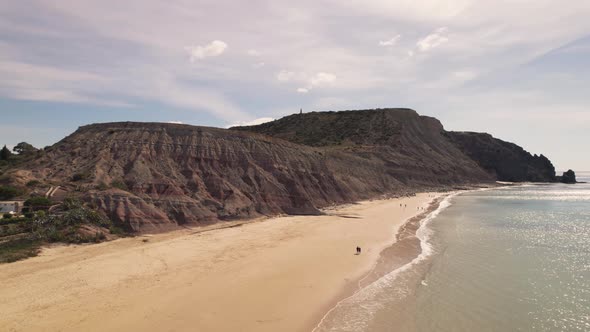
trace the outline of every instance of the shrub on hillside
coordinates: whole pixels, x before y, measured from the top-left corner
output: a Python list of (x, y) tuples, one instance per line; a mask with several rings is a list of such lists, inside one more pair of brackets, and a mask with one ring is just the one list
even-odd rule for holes
[(62, 203), (62, 209), (68, 211), (66, 210), (71, 210), (82, 207), (83, 205), (82, 201), (76, 198), (70, 197), (66, 197)]
[(32, 197), (25, 201), (24, 205), (27, 212), (30, 212), (44, 210), (48, 210), (49, 208), (52, 204), (51, 200), (45, 197), (41, 196), (34, 196), (36, 197)]
[(66, 210), (63, 214), (57, 215), (49, 215), (39, 218), (33, 222), (33, 235), (35, 239), (43, 241), (56, 242), (78, 243), (91, 242), (96, 242), (102, 238), (102, 236), (90, 235), (84, 235), (79, 232), (80, 227), (85, 224), (93, 225), (109, 229), (113, 226), (111, 221), (105, 218), (99, 212), (82, 207)]
[(30, 180), (32, 181), (28, 181), (26, 184), (27, 187), (35, 187), (39, 185), (40, 185), (40, 181), (36, 180)]
[(23, 192), (18, 189), (14, 187), (10, 186), (0, 186), (0, 200), (8, 200), (20, 195)]
[(77, 181), (81, 181), (89, 179), (91, 175), (87, 172), (75, 173), (72, 177), (72, 181), (77, 182)]
[(111, 185), (114, 189), (115, 188), (122, 190), (127, 191), (129, 190), (127, 185), (122, 181), (116, 180), (111, 183)]
[(109, 188), (104, 182), (100, 182), (96, 187), (97, 190), (102, 191), (109, 189)]

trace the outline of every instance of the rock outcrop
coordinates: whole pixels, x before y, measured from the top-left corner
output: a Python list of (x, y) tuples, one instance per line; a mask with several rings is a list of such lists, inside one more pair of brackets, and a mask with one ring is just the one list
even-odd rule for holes
[(562, 176), (558, 177), (558, 180), (563, 183), (569, 184), (573, 184), (577, 183), (576, 176), (574, 171), (570, 169), (566, 172), (564, 172)]
[[(126, 225), (129, 229), (142, 232), (156, 232), (188, 225), (201, 225), (227, 220), (282, 214), (318, 214), (321, 207), (390, 195), (402, 195), (418, 191), (445, 188), (492, 181), (506, 177), (515, 180), (530, 177), (531, 171), (510, 178), (511, 168), (482, 166), (481, 158), (473, 158), (457, 137), (449, 136), (439, 121), (407, 109), (386, 109), (362, 111), (310, 113), (294, 115), (260, 126), (225, 129), (163, 123), (108, 123), (83, 126), (71, 135), (39, 154), (38, 158), (13, 171), (23, 181), (37, 180), (47, 185), (59, 185), (68, 195), (79, 196), (117, 222)], [(531, 158), (530, 165), (535, 165), (537, 159)]]
[(498, 181), (522, 182), (556, 182), (555, 169), (550, 160), (543, 155), (532, 155), (519, 146), (515, 144), (503, 141), (485, 133), (463, 132), (446, 132), (445, 135), (451, 141), (462, 151), (468, 156), (475, 161), (484, 169), (495, 177)]

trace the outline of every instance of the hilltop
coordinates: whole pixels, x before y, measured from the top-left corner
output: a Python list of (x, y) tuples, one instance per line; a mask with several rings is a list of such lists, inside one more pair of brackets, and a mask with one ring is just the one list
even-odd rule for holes
[[(500, 181), (523, 182), (556, 182), (555, 170), (549, 159), (542, 155), (532, 155), (516, 144), (497, 139), (486, 133), (445, 131), (437, 119), (420, 115), (412, 109), (378, 109), (371, 110), (328, 112), (314, 112), (292, 115), (270, 122), (255, 126), (235, 127), (230, 129), (259, 133), (287, 140), (295, 143), (314, 146), (348, 147), (379, 146), (400, 152), (404, 157), (450, 159), (456, 158), (455, 149), (459, 150), (470, 159), (474, 161), (494, 179)], [(431, 155), (430, 150), (434, 144), (443, 155)]]

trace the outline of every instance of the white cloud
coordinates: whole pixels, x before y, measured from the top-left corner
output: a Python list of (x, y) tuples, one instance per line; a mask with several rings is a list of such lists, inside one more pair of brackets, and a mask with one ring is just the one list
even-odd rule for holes
[(215, 40), (210, 43), (204, 46), (190, 46), (185, 48), (189, 53), (191, 62), (204, 59), (208, 57), (215, 57), (220, 55), (224, 53), (228, 46), (225, 42), (219, 40)]
[(154, 72), (150, 75), (154, 82), (149, 81), (142, 85), (138, 86), (136, 93), (144, 98), (148, 97), (163, 101), (167, 104), (194, 111), (199, 112), (205, 111), (221, 119), (228, 120), (240, 120), (245, 119), (249, 116), (241, 110), (239, 106), (235, 105), (232, 101), (227, 99), (225, 95), (216, 89), (210, 89), (203, 87), (197, 88), (186, 83), (165, 72)]
[(383, 41), (379, 41), (379, 46), (382, 46), (387, 47), (396, 45), (399, 40), (402, 37), (399, 34), (388, 40)]
[(95, 97), (96, 94), (102, 92), (100, 87), (114, 83), (111, 78), (104, 77), (95, 73), (21, 62), (14, 60), (0, 60), (0, 96), (22, 100), (45, 101), (75, 103), (82, 103), (115, 107), (133, 107), (133, 105), (119, 100)]
[(362, 0), (349, 0), (345, 1), (337, 0), (330, 0), (333, 2), (346, 7), (351, 11), (357, 13), (363, 13), (360, 15), (369, 15), (373, 17), (383, 17), (405, 21), (415, 21), (422, 22), (427, 21), (450, 20), (461, 14), (464, 10), (474, 3), (474, 0), (447, 0), (443, 1), (437, 0), (422, 0), (418, 1), (398, 0), (374, 0), (370, 1)]
[(254, 49), (250, 49), (247, 51), (247, 55), (251, 56), (256, 57), (261, 55), (260, 52)]
[(420, 51), (425, 52), (437, 47), (445, 43), (449, 40), (447, 36), (448, 28), (444, 27), (441, 27), (429, 35), (417, 42), (416, 46)]
[(252, 67), (257, 68), (261, 68), (265, 66), (265, 62), (259, 62), (252, 65), (254, 66)]
[(243, 121), (239, 122), (226, 126), (226, 128), (234, 127), (239, 126), (253, 126), (273, 121), (276, 119), (269, 117), (261, 117), (263, 118), (259, 118), (249, 121)]
[(337, 78), (335, 74), (323, 72), (319, 72), (313, 76), (309, 81), (311, 86), (314, 87), (328, 85), (334, 82)]
[(452, 74), (455, 79), (461, 81), (469, 81), (474, 79), (477, 77), (477, 73), (471, 70), (464, 70), (460, 71), (457, 71)]
[[(461, 0), (439, 1), (377, 0), (373, 1), (301, 0), (293, 7), (276, 2), (255, 2), (160, 0), (130, 1), (70, 1), (37, 0), (33, 2), (9, 1), (0, 5), (0, 30), (12, 38), (0, 40), (0, 59), (53, 68), (61, 72), (52, 73), (43, 68), (25, 71), (11, 65), (0, 69), (0, 94), (5, 98), (83, 103), (110, 102), (137, 103), (135, 114), (141, 114), (153, 103), (166, 106), (168, 118), (185, 116), (174, 112), (192, 111), (198, 121), (240, 121), (263, 116), (278, 116), (275, 110), (315, 106), (321, 98), (344, 99), (341, 103), (325, 108), (343, 108), (404, 105), (441, 118), (445, 123), (468, 112), (445, 105), (445, 98), (456, 97), (460, 108), (472, 110), (474, 104), (467, 97), (477, 90), (494, 91), (513, 81), (520, 81), (558, 101), (575, 99), (579, 105), (588, 105), (588, 98), (582, 89), (589, 84), (585, 57), (569, 58), (561, 57), (535, 64), (534, 70), (519, 73), (518, 69), (535, 58), (582, 38), (590, 32), (590, 8), (585, 0), (570, 0), (566, 6), (552, 0), (523, 0), (508, 2)], [(543, 82), (554, 82), (538, 75), (550, 70), (561, 72), (565, 61), (580, 72), (547, 89), (540, 87)], [(220, 53), (207, 46), (214, 38), (232, 44), (222, 50), (223, 64), (208, 56)], [(238, 105), (251, 103), (252, 99), (258, 100), (256, 111), (244, 112)], [(194, 63), (189, 67), (182, 59), (188, 45), (200, 45), (187, 49)], [(338, 74), (336, 79), (314, 78), (318, 72)], [(493, 99), (487, 95), (478, 105), (483, 106)], [(283, 84), (279, 85), (277, 72), (288, 69), (281, 77)], [(479, 125), (475, 117), (464, 129)], [(297, 95), (297, 88), (307, 90), (309, 95)], [(360, 17), (367, 19), (371, 24), (357, 24)], [(331, 87), (326, 94), (315, 93), (324, 87)], [(196, 33), (209, 39), (194, 41)], [(100, 77), (78, 77), (81, 72)], [(435, 86), (423, 91), (431, 81)], [(439, 50), (439, 56), (426, 56)], [(476, 68), (476, 76), (468, 72)], [(156, 30), (154, 22), (161, 22)], [(392, 40), (398, 34), (404, 37)]]
[(290, 81), (294, 79), (296, 74), (295, 72), (285, 70), (281, 70), (277, 75), (277, 80), (282, 82), (286, 82)]
[(305, 86), (301, 86), (295, 90), (303, 94), (307, 93), (313, 89), (319, 87), (327, 86), (332, 84), (336, 81), (337, 77), (335, 74), (326, 72), (318, 72), (310, 76), (310, 75), (304, 72), (296, 72), (283, 70), (277, 74), (277, 79), (281, 82), (288, 82), (292, 81), (305, 84)]

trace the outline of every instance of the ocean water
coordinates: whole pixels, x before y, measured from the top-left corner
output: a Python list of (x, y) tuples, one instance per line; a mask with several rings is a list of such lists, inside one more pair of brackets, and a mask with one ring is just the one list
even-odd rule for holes
[[(417, 235), (422, 240), (422, 254), (409, 264), (387, 275), (343, 301), (326, 315), (315, 331), (570, 331), (590, 331), (590, 184), (533, 184), (521, 186), (466, 192), (447, 198), (436, 211), (423, 221)], [(590, 182), (590, 173), (580, 173), (577, 180)]]

